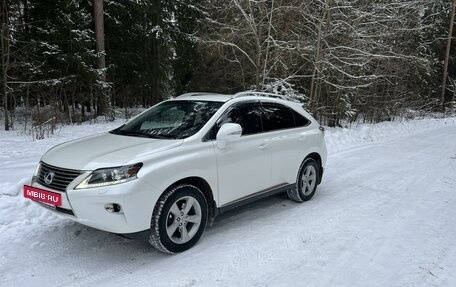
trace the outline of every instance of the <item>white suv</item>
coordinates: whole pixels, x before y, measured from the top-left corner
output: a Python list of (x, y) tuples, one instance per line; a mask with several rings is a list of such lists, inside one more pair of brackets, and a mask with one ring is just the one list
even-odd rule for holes
[(198, 93), (187, 94), (159, 103), (112, 131), (61, 144), (48, 151), (42, 158), (33, 178), (31, 186), (24, 186), (24, 196), (80, 223), (102, 230), (131, 237), (147, 232), (150, 243), (159, 250), (170, 253), (177, 253), (187, 250), (199, 240), (208, 222), (221, 213), (265, 196), (286, 191), (291, 199), (300, 202), (310, 200), (321, 180), (326, 159), (326, 148), (323, 129), (311, 115), (298, 103), (276, 98), (264, 93), (244, 92), (233, 95)]

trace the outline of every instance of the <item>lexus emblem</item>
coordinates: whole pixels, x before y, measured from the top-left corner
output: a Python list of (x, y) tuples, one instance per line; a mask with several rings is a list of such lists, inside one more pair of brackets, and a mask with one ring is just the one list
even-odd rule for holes
[(44, 182), (49, 185), (50, 184), (51, 184), (55, 176), (55, 173), (53, 172), (47, 172), (44, 176)]

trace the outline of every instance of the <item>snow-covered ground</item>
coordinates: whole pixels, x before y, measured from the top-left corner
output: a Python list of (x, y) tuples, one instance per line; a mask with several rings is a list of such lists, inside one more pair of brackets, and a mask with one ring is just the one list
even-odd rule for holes
[(329, 157), (324, 179), (313, 199), (305, 204), (294, 203), (281, 194), (220, 216), (194, 248), (182, 254), (171, 256), (159, 253), (143, 242), (129, 240), (77, 224), (60, 217), (21, 197), (20, 189), (28, 181), (41, 155), (53, 145), (75, 138), (111, 129), (121, 122), (91, 125), (69, 126), (62, 129), (58, 136), (35, 142), (16, 132), (0, 132), (0, 286), (46, 286), (50, 285), (77, 286), (107, 285), (112, 286), (291, 286), (456, 286), (456, 119), (433, 119), (365, 125), (344, 129), (327, 129)]

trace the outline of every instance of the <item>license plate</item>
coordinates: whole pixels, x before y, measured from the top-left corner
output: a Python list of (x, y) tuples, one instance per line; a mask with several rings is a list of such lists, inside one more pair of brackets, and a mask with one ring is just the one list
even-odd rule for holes
[(26, 185), (24, 185), (23, 194), (25, 198), (28, 198), (32, 200), (44, 203), (55, 206), (61, 206), (62, 204), (62, 198), (61, 194), (44, 190)]

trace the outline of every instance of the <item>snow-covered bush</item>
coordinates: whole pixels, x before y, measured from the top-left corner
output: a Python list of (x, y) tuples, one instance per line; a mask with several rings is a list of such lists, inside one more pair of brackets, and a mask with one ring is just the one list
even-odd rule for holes
[(284, 79), (273, 79), (272, 81), (264, 85), (262, 92), (266, 92), (280, 95), (290, 100), (302, 102), (302, 103), (307, 104), (309, 99), (308, 98), (308, 97), (301, 92), (296, 88), (294, 84), (290, 83), (288, 80)]

